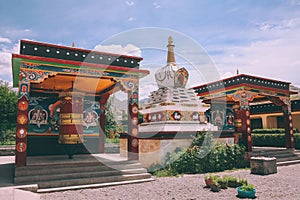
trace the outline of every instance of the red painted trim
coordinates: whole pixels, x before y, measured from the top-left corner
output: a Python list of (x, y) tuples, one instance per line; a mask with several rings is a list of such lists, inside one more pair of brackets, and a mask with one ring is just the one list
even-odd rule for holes
[(198, 88), (214, 84), (218, 83), (222, 81), (226, 81), (231, 80), (235, 78), (242, 77), (244, 77), (242, 76), (252, 78), (263, 79), (269, 81), (273, 81), (278, 83), (291, 84), (291, 82), (281, 81), (276, 80), (267, 78), (260, 77), (251, 75), (244, 74), (240, 74), (238, 75), (237, 75), (227, 78), (216, 81), (201, 85), (193, 87), (192, 89), (198, 89)]
[(121, 54), (117, 54), (105, 52), (96, 51), (84, 49), (81, 48), (71, 47), (60, 45), (45, 43), (34, 41), (26, 40), (22, 40), (19, 42), (27, 44), (25, 43), (40, 45), (51, 47), (63, 49), (67, 49), (73, 51), (83, 51), (83, 52), (100, 54), (122, 57), (130, 58), (139, 60), (139, 61), (143, 60), (143, 58), (134, 56), (130, 56)]
[(35, 56), (22, 55), (18, 54), (12, 54), (12, 58), (17, 58), (34, 60), (47, 62), (51, 62), (56, 63), (73, 65), (78, 66), (82, 66), (82, 65), (94, 68), (98, 68), (114, 70), (128, 71), (146, 74), (147, 74), (151, 73), (147, 70), (142, 70), (138, 69), (130, 68), (115, 66), (99, 64), (88, 63), (84, 62), (73, 61), (57, 59), (53, 58), (47, 58)]
[(268, 87), (260, 86), (244, 83), (240, 84), (238, 84), (236, 85), (223, 88), (217, 90), (213, 90), (211, 91), (199, 94), (196, 96), (205, 96), (209, 94), (212, 94), (217, 93), (222, 91), (227, 92), (229, 90), (233, 90), (231, 89), (238, 88), (244, 86), (253, 88), (254, 89), (259, 89), (270, 90), (282, 93), (286, 93), (289, 92), (289, 94), (295, 94), (295, 92), (291, 91), (284, 90), (273, 88)]

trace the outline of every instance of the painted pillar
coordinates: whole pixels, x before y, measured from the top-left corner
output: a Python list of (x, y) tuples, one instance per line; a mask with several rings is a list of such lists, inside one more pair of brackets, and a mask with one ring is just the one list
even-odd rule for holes
[(128, 152), (128, 160), (139, 160), (139, 148), (138, 129), (138, 91), (136, 87), (136, 90), (130, 91), (128, 91), (128, 143), (127, 141), (128, 148), (127, 146)]
[(241, 130), (242, 123), (241, 116), (240, 118), (240, 113), (239, 104), (234, 104), (232, 108), (234, 113), (234, 124), (235, 128), (234, 137), (234, 143), (239, 143), (241, 139), (242, 133), (242, 128)]
[(18, 167), (26, 166), (27, 162), (27, 143), (28, 123), (28, 117), (29, 97), (30, 83), (28, 82), (23, 82), (19, 81), (19, 87), (17, 111), (17, 115), (16, 134), (16, 141), (15, 162), (15, 166)]
[(241, 138), (241, 143), (244, 144), (248, 153), (252, 151), (252, 139), (251, 130), (250, 111), (249, 102), (253, 100), (254, 98), (254, 94), (244, 90), (238, 90), (232, 97), (234, 101), (239, 103), (239, 110), (235, 105), (235, 123), (236, 131), (242, 135)]
[(293, 127), (291, 111), (291, 103), (289, 98), (288, 98), (286, 99), (285, 99), (284, 103), (282, 107), (283, 107), (283, 112), (284, 124), (285, 132), (286, 148), (289, 149), (293, 149), (295, 148), (294, 139)]
[(100, 127), (99, 138), (99, 142), (98, 147), (99, 153), (104, 153), (105, 139), (105, 127), (106, 117), (105, 110), (107, 101), (110, 95), (109, 93), (104, 93), (106, 94), (101, 95), (100, 100), (100, 114), (99, 121)]

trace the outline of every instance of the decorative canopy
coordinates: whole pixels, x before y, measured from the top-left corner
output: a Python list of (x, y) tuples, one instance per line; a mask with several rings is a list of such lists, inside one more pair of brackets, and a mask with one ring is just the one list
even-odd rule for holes
[[(124, 55), (120, 55), (77, 48), (43, 43), (33, 41), (21, 40), (20, 50), (20, 54), (13, 54), (12, 58), (13, 62), (13, 86), (17, 87), (19, 81), (26, 80), (30, 82), (31, 91), (50, 93), (72, 90), (76, 90), (90, 95), (101, 94), (112, 89), (123, 81), (131, 79), (137, 80), (137, 79), (149, 74), (149, 71), (139, 69), (140, 62), (143, 58)], [(121, 85), (121, 87), (126, 87), (125, 85)]]
[[(246, 98), (250, 101), (261, 102), (268, 101), (273, 98), (289, 98), (291, 94), (295, 94), (295, 92), (289, 90), (290, 83), (282, 81), (275, 80), (259, 77), (243, 74), (239, 74), (232, 77), (202, 85), (194, 87), (193, 88), (204, 101), (209, 103), (212, 99), (217, 100), (223, 100), (226, 98), (227, 103), (234, 102), (239, 98)], [(247, 95), (249, 96), (242, 96)]]

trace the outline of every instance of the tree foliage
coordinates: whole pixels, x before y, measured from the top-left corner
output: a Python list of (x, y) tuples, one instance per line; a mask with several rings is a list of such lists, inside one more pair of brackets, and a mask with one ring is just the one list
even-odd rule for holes
[(12, 134), (14, 131), (16, 124), (17, 103), (17, 94), (9, 87), (7, 82), (0, 80), (0, 131), (0, 143), (4, 143), (10, 140), (11, 140)]
[(105, 108), (106, 121), (105, 124), (105, 131), (106, 137), (113, 138), (114, 138), (115, 135), (117, 131), (117, 123), (115, 117), (115, 115), (112, 108), (112, 98), (109, 98), (107, 102), (107, 104)]

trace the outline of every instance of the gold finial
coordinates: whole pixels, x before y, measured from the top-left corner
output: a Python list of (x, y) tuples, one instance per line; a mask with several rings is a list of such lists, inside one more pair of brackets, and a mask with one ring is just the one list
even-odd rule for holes
[(75, 47), (75, 43), (73, 41), (72, 43), (72, 47)]
[(169, 36), (168, 39), (168, 43), (167, 47), (168, 47), (167, 63), (170, 63), (175, 64), (175, 61), (174, 48), (175, 45), (173, 44), (173, 40), (171, 36)]
[(173, 39), (170, 35), (168, 38), (168, 43), (169, 45), (173, 45)]

